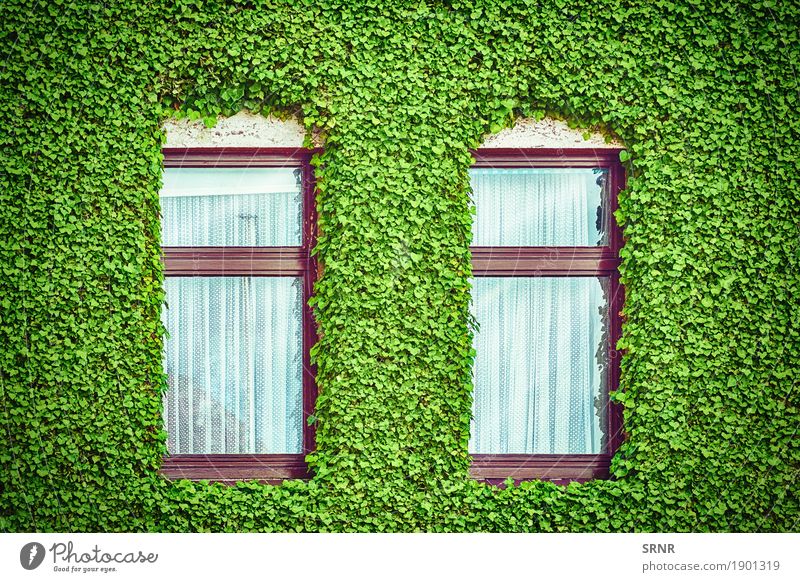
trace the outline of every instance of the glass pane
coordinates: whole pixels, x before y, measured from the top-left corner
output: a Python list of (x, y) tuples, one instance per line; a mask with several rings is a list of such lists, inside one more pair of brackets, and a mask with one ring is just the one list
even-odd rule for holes
[(165, 368), (170, 388), (163, 399), (169, 451), (174, 454), (253, 453), (300, 453), (302, 434), (302, 390), (301, 279), (288, 277), (170, 277), (165, 280), (167, 307), (161, 312), (169, 335), (165, 342)]
[(473, 421), (469, 448), (472, 453), (598, 454), (604, 449), (607, 358), (607, 278), (574, 277), (502, 278), (481, 277), (474, 280), (473, 297), (473, 313), (480, 327), (474, 342), (477, 353), (473, 373), (474, 385)]
[(160, 193), (162, 213), (162, 244), (166, 246), (297, 246), (301, 244), (302, 206), (300, 168), (165, 168), (164, 184)]
[(473, 246), (594, 246), (607, 244), (604, 206), (607, 170), (596, 168), (513, 168), (509, 169), (471, 168), (470, 175), (476, 212), (473, 228)]

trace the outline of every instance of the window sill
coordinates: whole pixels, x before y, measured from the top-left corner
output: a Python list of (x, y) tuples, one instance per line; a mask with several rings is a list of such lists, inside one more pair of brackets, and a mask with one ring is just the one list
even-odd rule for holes
[(566, 483), (575, 481), (582, 482), (594, 479), (608, 479), (611, 456), (606, 454), (597, 455), (587, 454), (557, 455), (541, 454), (537, 455), (525, 454), (514, 454), (492, 455), (478, 454), (473, 456), (469, 474), (475, 479), (493, 484), (499, 484), (510, 478), (516, 482), (531, 480), (546, 480)]
[(263, 483), (278, 484), (289, 479), (309, 479), (310, 474), (303, 454), (229, 455), (174, 455), (164, 457), (160, 473), (171, 480), (181, 479), (202, 480), (232, 484), (241, 481), (255, 480)]
[[(311, 477), (304, 455), (286, 454), (265, 455), (175, 455), (164, 457), (160, 473), (170, 480), (182, 479), (201, 480), (231, 484), (241, 481), (256, 481), (269, 484), (277, 484), (290, 479), (307, 479)], [(496, 485), (502, 484), (508, 479), (518, 482), (531, 480), (546, 480), (562, 484), (609, 478), (611, 455), (544, 455), (508, 454), (504, 455), (473, 455), (470, 470), (471, 478)]]

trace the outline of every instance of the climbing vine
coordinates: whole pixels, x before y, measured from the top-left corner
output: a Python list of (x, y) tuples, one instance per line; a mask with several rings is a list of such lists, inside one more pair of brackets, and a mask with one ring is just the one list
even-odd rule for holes
[[(213, 531), (479, 531), (791, 531), (798, 525), (800, 329), (800, 119), (798, 115), (799, 9), (795, 3), (664, 0), (653, 2), (312, 1), (198, 0), (118, 2), (6, 0), (0, 4), (0, 420), (0, 530)], [(317, 451), (308, 458), (314, 477), (277, 486), (168, 481), (157, 473), (165, 446), (160, 404), (166, 384), (161, 362), (163, 281), (159, 247), (159, 206), (164, 118), (176, 115), (213, 121), (241, 110), (297, 116), (326, 143), (317, 165), (321, 276), (315, 287), (314, 309), (321, 339), (312, 352), (318, 368)], [(498, 489), (469, 479), (467, 447), (471, 401), (469, 149), (521, 116), (540, 118), (549, 114), (577, 126), (615, 132), (624, 142), (629, 179), (617, 217), (626, 234), (621, 271), (626, 293), (621, 391), (627, 439), (612, 463), (613, 479), (561, 486), (539, 481)]]

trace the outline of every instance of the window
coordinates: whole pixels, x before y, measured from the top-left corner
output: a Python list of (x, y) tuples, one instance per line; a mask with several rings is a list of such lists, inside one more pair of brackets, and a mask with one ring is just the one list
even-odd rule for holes
[(316, 266), (310, 254), (314, 237), (313, 185), (309, 150), (224, 148), (185, 149), (166, 148), (164, 182), (161, 194), (163, 250), (167, 307), (162, 311), (166, 332), (164, 363), (169, 385), (163, 404), (169, 456), (164, 459), (161, 472), (172, 478), (209, 479), (226, 482), (254, 479), (271, 482), (308, 476), (304, 456), (313, 449), (314, 434), (306, 421), (315, 399), (314, 377), (307, 357), (315, 335), (308, 304)]
[(490, 482), (500, 482), (509, 477), (516, 479), (584, 480), (607, 476), (611, 457), (618, 445), (621, 428), (619, 409), (609, 401), (608, 393), (618, 385), (618, 360), (614, 348), (619, 334), (622, 294), (618, 274), (621, 235), (613, 220), (617, 193), (623, 187), (624, 175), (616, 150), (497, 150), (478, 150), (470, 175), (476, 212), (473, 233), (473, 316), (480, 327), (475, 335), (473, 418), (469, 448), (473, 456), (472, 475)]

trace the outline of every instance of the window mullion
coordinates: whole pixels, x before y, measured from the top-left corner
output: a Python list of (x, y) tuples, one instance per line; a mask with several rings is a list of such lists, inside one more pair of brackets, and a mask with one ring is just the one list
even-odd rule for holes
[(303, 277), (307, 273), (309, 261), (306, 251), (301, 247), (180, 247), (163, 247), (165, 271), (166, 276), (203, 276), (290, 276)]
[(609, 247), (471, 247), (473, 272), (475, 276), (538, 276), (542, 275), (559, 276), (609, 276), (618, 269), (619, 261)]

